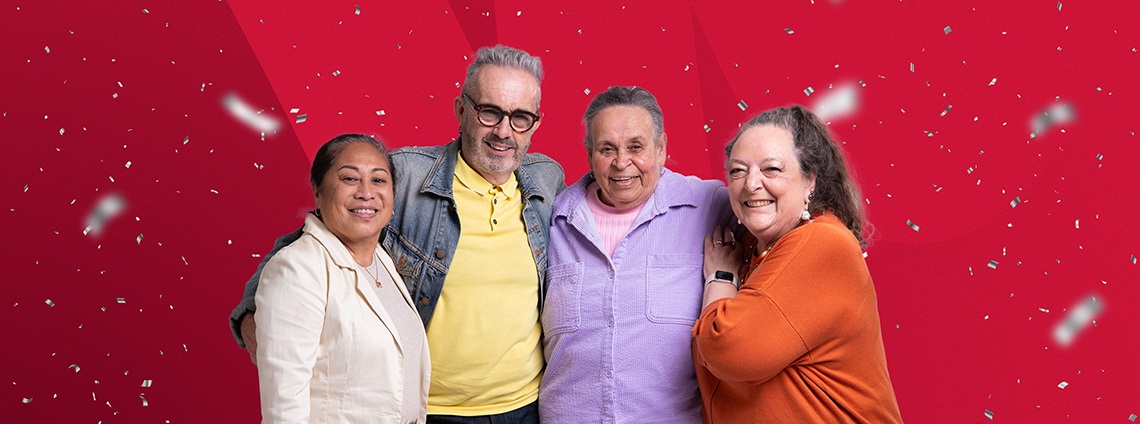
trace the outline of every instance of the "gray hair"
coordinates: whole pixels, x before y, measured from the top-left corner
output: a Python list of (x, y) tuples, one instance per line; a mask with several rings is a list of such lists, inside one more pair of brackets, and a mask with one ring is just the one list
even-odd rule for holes
[(865, 219), (860, 201), (860, 192), (848, 170), (842, 150), (829, 130), (815, 114), (798, 104), (766, 111), (752, 118), (743, 125), (737, 134), (725, 147), (727, 171), (732, 150), (743, 133), (754, 127), (769, 125), (784, 129), (791, 133), (794, 141), (794, 150), (803, 176), (816, 175), (815, 185), (808, 208), (813, 214), (822, 211), (833, 213), (854, 235), (862, 247), (867, 247), (867, 240), (864, 236), (865, 229), (869, 237), (872, 229)]
[[(519, 69), (533, 76), (540, 85), (543, 79), (544, 73), (541, 61), (538, 57), (531, 55), (525, 51), (500, 44), (493, 47), (482, 47), (477, 51), (475, 60), (467, 68), (465, 80), (463, 84), (463, 92), (473, 96), (472, 87), (483, 67), (490, 65), (494, 66)], [(541, 88), (539, 88), (538, 98), (536, 100), (536, 109), (541, 98)]]
[(634, 86), (613, 86), (596, 96), (587, 107), (583, 117), (583, 123), (586, 127), (585, 146), (588, 151), (593, 149), (592, 131), (594, 118), (603, 110), (610, 107), (623, 105), (639, 107), (645, 110), (650, 114), (654, 128), (653, 141), (655, 146), (664, 132), (663, 113), (655, 97), (646, 89)]

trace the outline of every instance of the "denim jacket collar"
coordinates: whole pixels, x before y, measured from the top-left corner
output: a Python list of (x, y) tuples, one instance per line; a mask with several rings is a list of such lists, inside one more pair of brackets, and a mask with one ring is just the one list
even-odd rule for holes
[[(428, 193), (454, 200), (453, 195), (453, 186), (456, 164), (459, 159), (459, 152), (462, 140), (457, 140), (446, 145), (442, 155), (437, 158), (420, 188), (421, 193)], [(521, 194), (528, 199), (533, 198), (546, 199), (539, 189), (538, 184), (523, 165), (533, 163), (537, 160), (532, 155), (526, 155), (515, 172)]]

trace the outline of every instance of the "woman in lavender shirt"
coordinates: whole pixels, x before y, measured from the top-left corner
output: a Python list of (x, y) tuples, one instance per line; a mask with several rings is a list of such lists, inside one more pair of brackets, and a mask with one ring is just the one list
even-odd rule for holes
[(548, 285), (542, 317), (546, 369), (538, 397), (542, 422), (618, 422), (701, 423), (701, 403), (690, 350), (691, 330), (701, 308), (704, 236), (732, 217), (723, 183), (683, 176), (664, 168), (667, 141), (661, 109), (653, 95), (639, 87), (612, 87), (592, 100), (584, 115), (586, 152), (592, 170), (555, 198), (549, 247)]

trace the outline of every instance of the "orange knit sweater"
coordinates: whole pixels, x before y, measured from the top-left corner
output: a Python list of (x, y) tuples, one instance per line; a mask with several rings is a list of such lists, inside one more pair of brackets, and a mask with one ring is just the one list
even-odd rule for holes
[(857, 241), (848, 229), (831, 214), (825, 214), (781, 237), (767, 255), (756, 263), (735, 298), (722, 299), (707, 305), (693, 329), (693, 353), (704, 410), (704, 423), (898, 423), (902, 421), (886, 365), (874, 287)]

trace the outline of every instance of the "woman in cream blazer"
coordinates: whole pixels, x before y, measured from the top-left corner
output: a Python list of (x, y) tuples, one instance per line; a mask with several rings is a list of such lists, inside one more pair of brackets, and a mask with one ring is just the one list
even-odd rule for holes
[(380, 231), (392, 214), (392, 191), (390, 162), (383, 147), (367, 136), (340, 136), (323, 146), (314, 160), (313, 183), (318, 210), (306, 217), (301, 238), (277, 252), (264, 267), (255, 299), (257, 306), (257, 360), (264, 422), (405, 423), (426, 421), (426, 402), (429, 385), (430, 361), (423, 327), (410, 297), (389, 256), (377, 244)]

